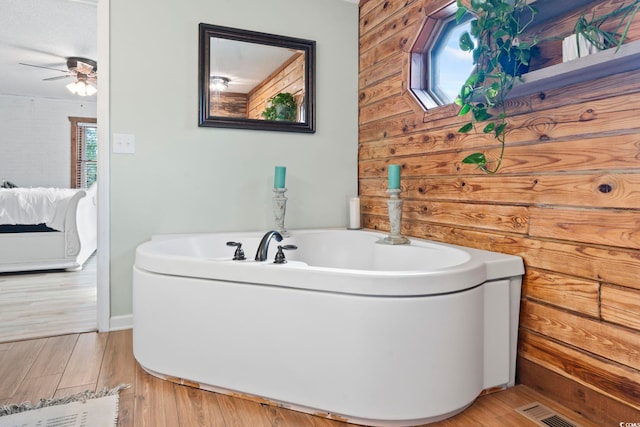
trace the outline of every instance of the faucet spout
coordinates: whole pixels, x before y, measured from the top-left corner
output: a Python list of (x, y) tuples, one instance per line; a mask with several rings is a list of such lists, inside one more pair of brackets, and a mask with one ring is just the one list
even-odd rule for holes
[(268, 254), (268, 250), (269, 244), (272, 238), (275, 238), (277, 242), (282, 241), (283, 237), (278, 231), (273, 230), (268, 232), (263, 236), (256, 252), (255, 261), (266, 261)]

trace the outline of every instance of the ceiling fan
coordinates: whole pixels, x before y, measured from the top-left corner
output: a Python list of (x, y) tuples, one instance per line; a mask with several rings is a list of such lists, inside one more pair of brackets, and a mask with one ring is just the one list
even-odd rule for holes
[(24, 63), (20, 63), (21, 65), (52, 70), (65, 73), (65, 75), (51, 77), (43, 79), (45, 81), (56, 80), (68, 78), (75, 78), (75, 81), (66, 86), (69, 91), (80, 96), (89, 96), (94, 94), (98, 91), (95, 86), (97, 83), (97, 62), (86, 58), (76, 57), (69, 57), (66, 62), (67, 70), (64, 70), (43, 66)]

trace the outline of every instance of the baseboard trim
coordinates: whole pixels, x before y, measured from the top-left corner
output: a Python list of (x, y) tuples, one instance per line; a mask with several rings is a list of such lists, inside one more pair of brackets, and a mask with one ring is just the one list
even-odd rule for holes
[(110, 319), (110, 326), (109, 331), (115, 331), (128, 329), (132, 329), (133, 325), (133, 314), (128, 314), (130, 315), (112, 316)]

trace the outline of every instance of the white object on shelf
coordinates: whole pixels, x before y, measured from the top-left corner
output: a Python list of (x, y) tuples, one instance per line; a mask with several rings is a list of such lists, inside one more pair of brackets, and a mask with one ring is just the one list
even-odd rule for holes
[[(563, 58), (563, 62), (567, 62), (601, 51), (581, 34), (573, 34), (563, 39), (562, 50)], [(600, 40), (603, 40), (600, 35)]]

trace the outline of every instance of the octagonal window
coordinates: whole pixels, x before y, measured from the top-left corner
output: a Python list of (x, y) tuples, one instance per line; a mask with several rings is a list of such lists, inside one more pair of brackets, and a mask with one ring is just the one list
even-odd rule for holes
[(472, 53), (463, 51), (459, 48), (459, 40), (461, 35), (470, 29), (470, 15), (458, 24), (455, 19), (455, 2), (454, 4), (434, 14), (427, 19), (412, 50), (410, 85), (411, 91), (426, 109), (453, 103), (461, 87), (470, 74), (473, 68)]

